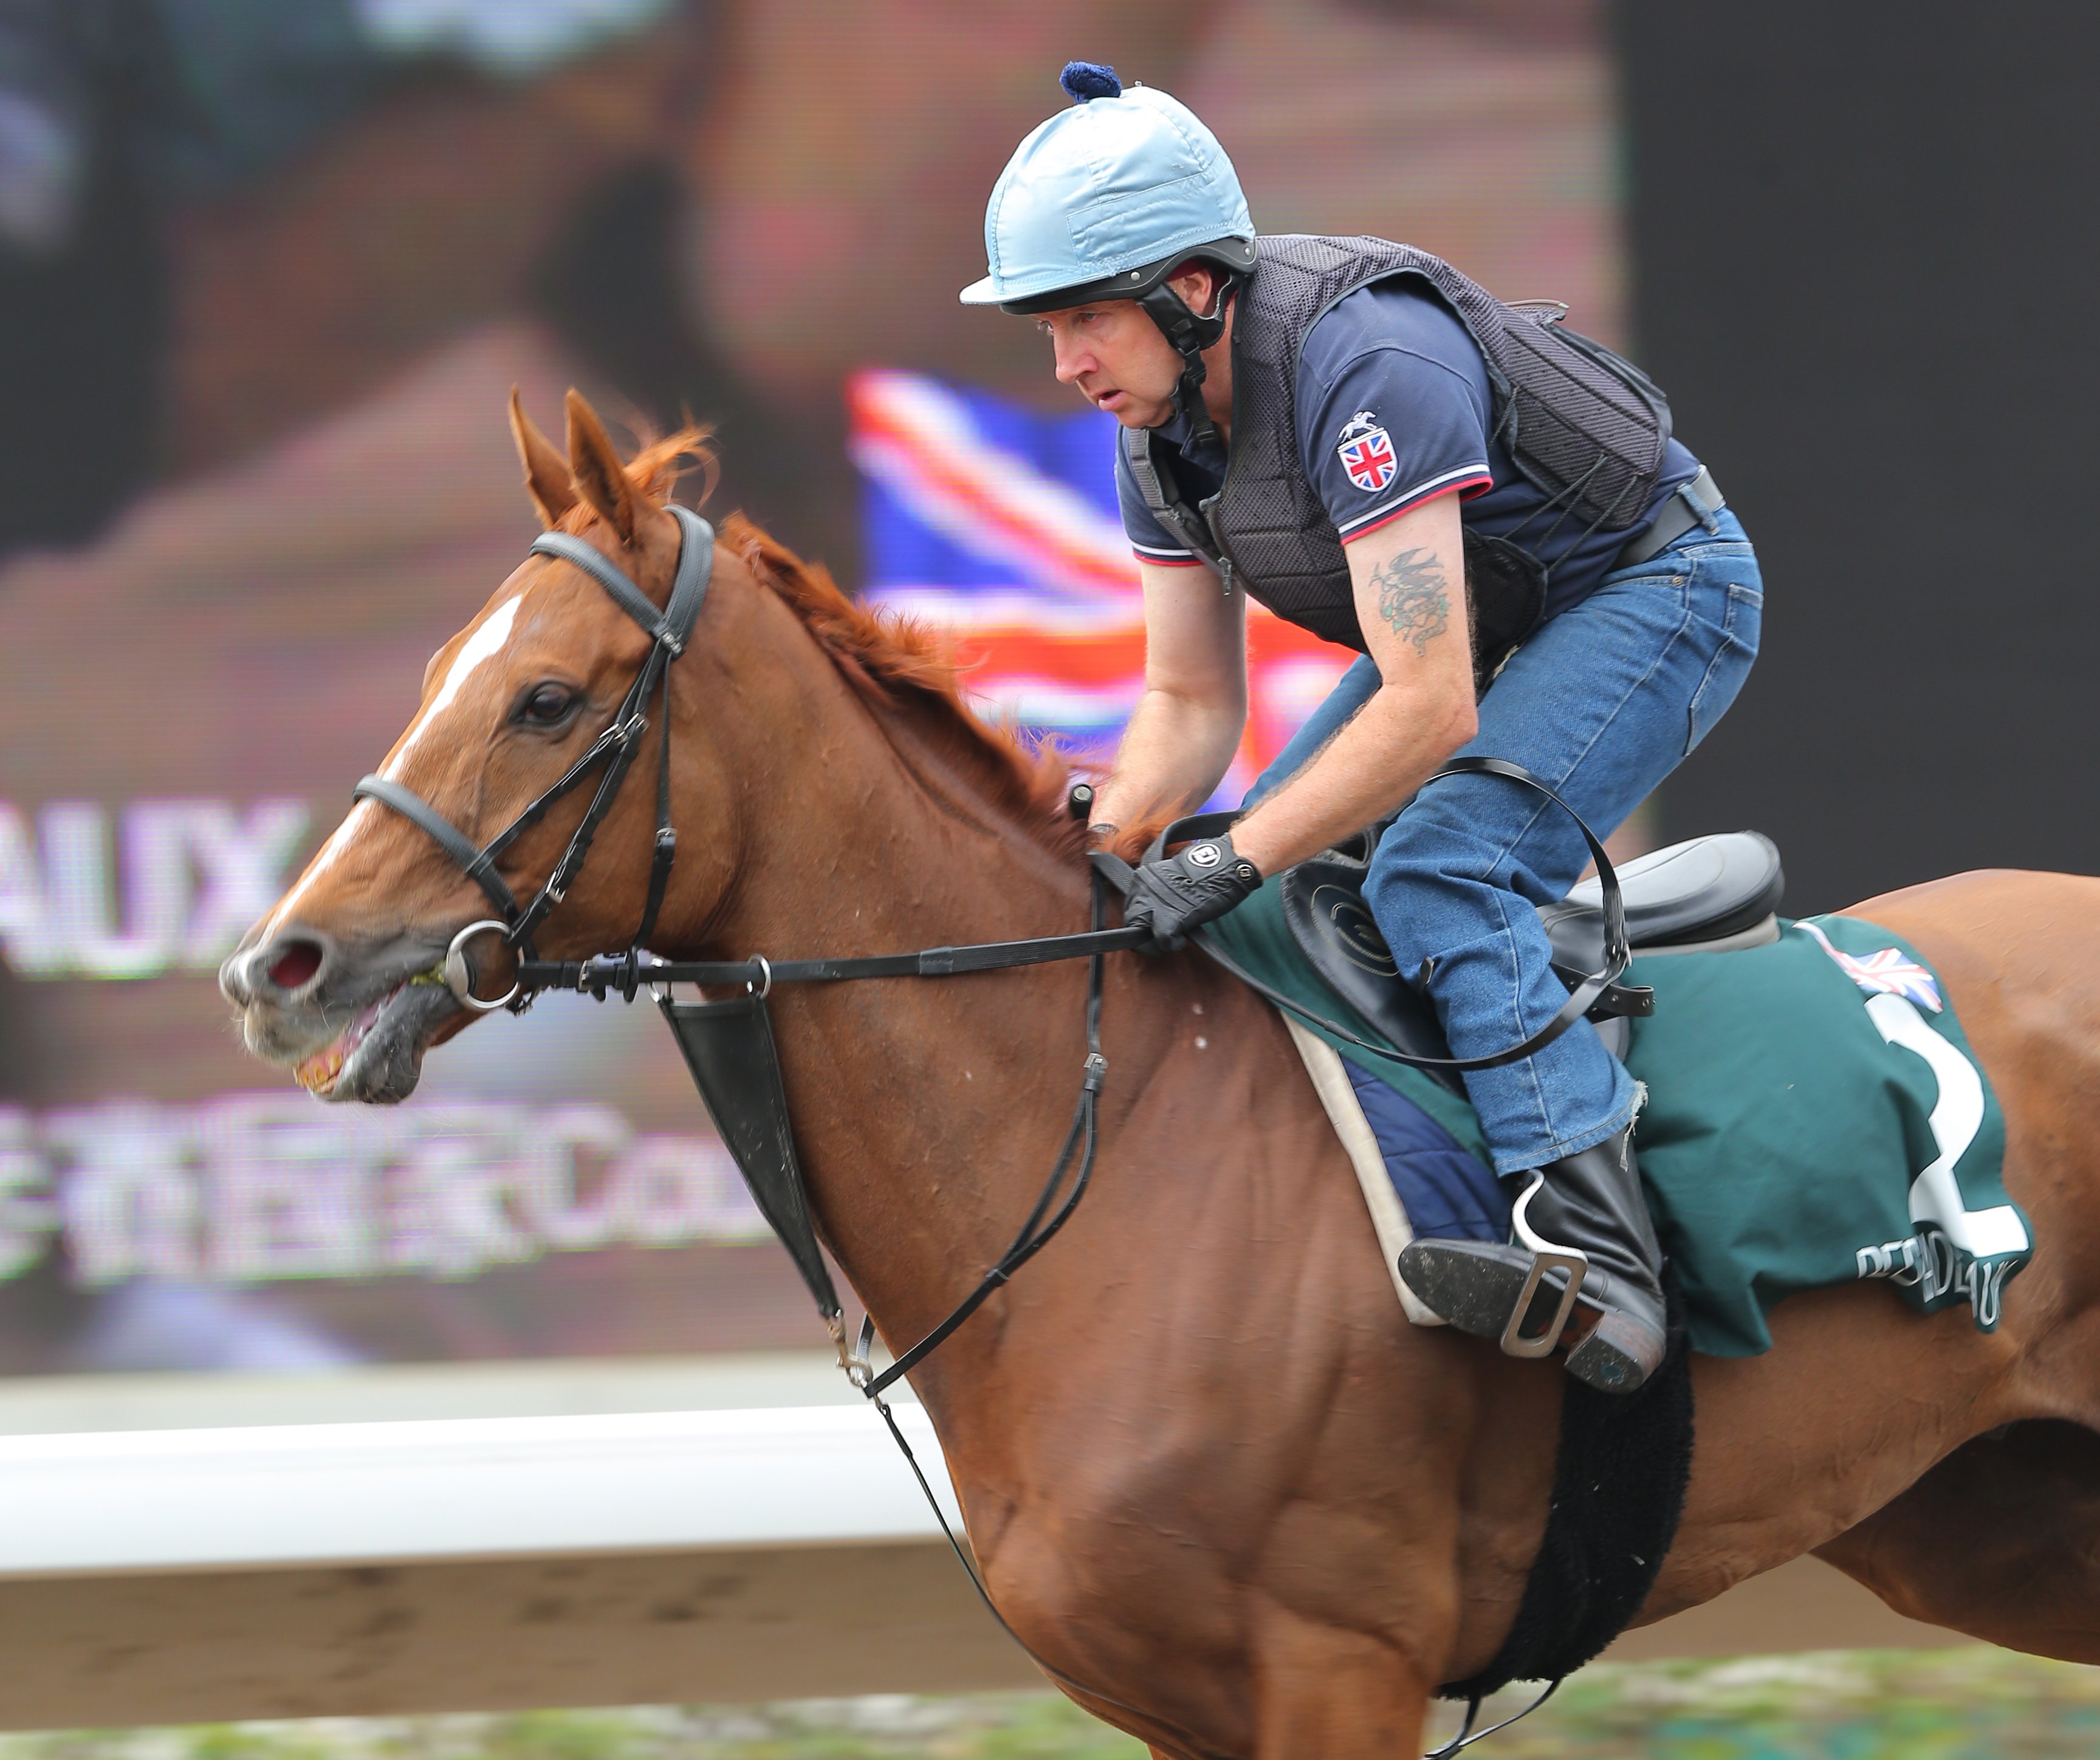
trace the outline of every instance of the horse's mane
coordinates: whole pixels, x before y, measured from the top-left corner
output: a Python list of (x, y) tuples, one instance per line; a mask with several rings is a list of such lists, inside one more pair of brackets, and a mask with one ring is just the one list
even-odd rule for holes
[(878, 708), (907, 713), (939, 756), (974, 780), (986, 794), (1052, 851), (1077, 858), (1083, 846), (1083, 830), (1064, 813), (1070, 766), (1054, 744), (1027, 745), (1012, 728), (989, 726), (965, 702), (960, 689), (961, 669), (949, 641), (939, 632), (902, 615), (864, 607), (847, 597), (822, 565), (807, 562), (739, 513), (725, 519), (720, 540), (800, 617), (850, 684)]
[[(807, 562), (739, 513), (724, 520), (718, 540), (798, 615), (849, 683), (876, 708), (908, 715), (938, 756), (975, 782), (995, 805), (1008, 812), (1053, 852), (1079, 858), (1085, 834), (1063, 811), (1070, 767), (1054, 744), (1028, 745), (1012, 729), (987, 725), (966, 703), (960, 688), (961, 666), (942, 633), (902, 615), (859, 605), (840, 589), (823, 565)], [(674, 487), (683, 461), (697, 460), (707, 476), (700, 501), (713, 487), (714, 468), (706, 430), (689, 426), (646, 444), (625, 467), (637, 488), (660, 501)], [(581, 503), (570, 515), (587, 524), (592, 516)]]

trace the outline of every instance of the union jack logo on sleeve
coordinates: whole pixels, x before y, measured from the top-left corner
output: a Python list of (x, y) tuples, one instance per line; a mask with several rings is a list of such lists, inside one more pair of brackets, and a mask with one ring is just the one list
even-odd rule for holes
[(1397, 473), (1396, 457), (1388, 435), (1370, 412), (1359, 412), (1343, 429), (1337, 455), (1352, 484), (1365, 492), (1375, 493), (1385, 488)]

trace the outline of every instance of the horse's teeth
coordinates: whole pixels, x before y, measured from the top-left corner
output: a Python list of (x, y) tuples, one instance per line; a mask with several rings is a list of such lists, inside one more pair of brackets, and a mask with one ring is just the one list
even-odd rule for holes
[(311, 1092), (318, 1092), (331, 1083), (342, 1070), (346, 1059), (339, 1039), (334, 1044), (302, 1061), (293, 1070), (294, 1079)]

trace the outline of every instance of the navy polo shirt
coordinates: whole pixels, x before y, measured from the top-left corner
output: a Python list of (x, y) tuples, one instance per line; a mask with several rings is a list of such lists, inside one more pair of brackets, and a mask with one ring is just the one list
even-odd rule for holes
[[(1466, 527), (1513, 541), (1548, 566), (1547, 618), (1577, 604), (1599, 584), (1630, 537), (1676, 488), (1698, 474), (1699, 461), (1673, 439), (1650, 506), (1632, 528), (1588, 532), (1586, 518), (1548, 505), (1548, 496), (1520, 473), (1492, 432), (1493, 401), (1484, 358), (1459, 318), (1436, 295), (1410, 278), (1358, 289), (1337, 302), (1308, 331), (1300, 352), (1296, 384), (1296, 437), (1304, 470), (1345, 546), (1440, 494), (1458, 493)], [(1158, 523), (1145, 505), (1118, 445), (1116, 481), (1125, 531), (1140, 561), (1168, 566), (1196, 566), (1203, 561)], [(1187, 418), (1178, 416), (1155, 432), (1171, 445), (1166, 459), (1191, 506), (1217, 492), (1224, 475), (1224, 455), (1189, 450)]]

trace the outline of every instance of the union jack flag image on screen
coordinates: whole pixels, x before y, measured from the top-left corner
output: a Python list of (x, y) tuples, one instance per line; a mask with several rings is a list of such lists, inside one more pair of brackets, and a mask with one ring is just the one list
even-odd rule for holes
[(1396, 473), (1396, 460), (1389, 437), (1383, 428), (1374, 428), (1339, 445), (1338, 455), (1352, 485), (1370, 493), (1383, 490)]
[[(897, 370), (867, 369), (849, 384), (853, 457), (864, 479), (865, 598), (950, 629), (971, 670), (968, 683), (982, 710), (1039, 735), (1058, 735), (1078, 757), (1107, 760), (1143, 686), (1144, 633), (1137, 570), (1117, 510), (1114, 472), (1116, 424), (1096, 411), (1043, 417), (984, 392)], [(1353, 655), (1249, 606), (1250, 713), (1247, 731), (1215, 802), (1232, 805), (1352, 661)], [(1219, 591), (1208, 570), (1188, 569), (1188, 591)]]

